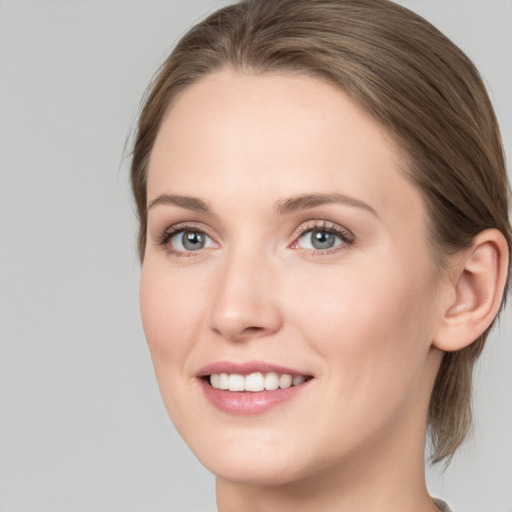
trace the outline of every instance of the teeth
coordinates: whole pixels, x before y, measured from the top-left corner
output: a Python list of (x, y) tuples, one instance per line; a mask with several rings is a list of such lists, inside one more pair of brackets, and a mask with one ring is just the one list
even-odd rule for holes
[(292, 385), (297, 385), (302, 384), (306, 380), (304, 376), (301, 375), (293, 377), (292, 381)]
[(265, 379), (265, 389), (268, 390), (275, 390), (279, 388), (279, 378), (276, 372), (270, 372), (266, 374)]
[(290, 387), (292, 384), (292, 376), (287, 374), (283, 374), (279, 379), (279, 387), (283, 389)]
[[(245, 391), (257, 392), (265, 390), (264, 379), (263, 373), (254, 373), (250, 374), (245, 377)], [(212, 379), (214, 376), (212, 374)], [(213, 388), (215, 386), (212, 384)]]
[(212, 387), (217, 388), (217, 389), (220, 388), (220, 374), (212, 374), (210, 378), (211, 383)]
[(219, 376), (219, 389), (226, 390), (229, 388), (229, 377), (227, 373), (221, 373)]
[(306, 381), (306, 377), (301, 375), (293, 376), (289, 374), (279, 374), (275, 372), (261, 373), (263, 372), (256, 372), (247, 375), (222, 373), (210, 375), (210, 383), (214, 388), (236, 392), (246, 391), (251, 392), (259, 392), (265, 390), (271, 391), (279, 388), (284, 389), (288, 388), (292, 386), (299, 385)]
[(243, 375), (235, 374), (231, 374), (230, 376), (229, 374), (228, 387), (229, 391), (244, 391), (245, 389), (245, 379)]

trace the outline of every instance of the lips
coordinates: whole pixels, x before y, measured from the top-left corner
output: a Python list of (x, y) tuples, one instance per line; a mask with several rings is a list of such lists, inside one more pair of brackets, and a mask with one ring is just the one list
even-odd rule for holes
[(248, 415), (261, 414), (282, 403), (291, 400), (296, 396), (306, 387), (313, 377), (295, 370), (271, 364), (258, 362), (250, 362), (242, 364), (225, 362), (218, 362), (203, 368), (197, 374), (200, 380), (201, 386), (208, 401), (218, 409), (224, 412), (237, 415)]

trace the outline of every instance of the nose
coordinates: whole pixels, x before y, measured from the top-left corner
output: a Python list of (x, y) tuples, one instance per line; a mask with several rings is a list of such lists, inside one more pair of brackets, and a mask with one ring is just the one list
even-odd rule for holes
[(242, 341), (267, 336), (275, 333), (282, 327), (282, 317), (278, 304), (277, 281), (271, 264), (262, 256), (250, 251), (230, 255), (222, 264), (222, 269), (217, 279), (210, 318), (210, 328), (217, 334), (231, 341)]

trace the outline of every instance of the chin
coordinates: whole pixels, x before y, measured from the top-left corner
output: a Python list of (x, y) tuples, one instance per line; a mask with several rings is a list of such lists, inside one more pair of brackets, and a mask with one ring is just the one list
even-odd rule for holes
[(292, 442), (287, 446), (279, 432), (277, 436), (269, 432), (265, 433), (255, 433), (235, 431), (227, 432), (223, 435), (216, 435), (210, 431), (205, 436), (195, 437), (190, 439), (184, 438), (191, 450), (201, 463), (211, 472), (218, 477), (234, 483), (250, 485), (277, 485), (286, 484), (302, 478), (302, 466), (297, 451), (297, 444)]
[(285, 461), (267, 460), (263, 461), (250, 457), (231, 457), (219, 457), (215, 460), (208, 461), (200, 460), (215, 476), (227, 481), (238, 484), (257, 486), (276, 486), (289, 484), (301, 480), (304, 476), (298, 468), (294, 466), (292, 461), (283, 462)]

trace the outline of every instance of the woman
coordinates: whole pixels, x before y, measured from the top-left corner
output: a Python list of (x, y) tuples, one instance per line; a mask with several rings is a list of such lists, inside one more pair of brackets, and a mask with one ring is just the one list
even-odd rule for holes
[(386, 0), (249, 0), (221, 9), (192, 29), (179, 43), (156, 76), (140, 115), (132, 162), (132, 183), (140, 220), (139, 249), (142, 262), (141, 295), (142, 318), (162, 396), (173, 422), (198, 459), (216, 475), (218, 511), (297, 510), (348, 511), (449, 510), (446, 504), (428, 496), (424, 474), (425, 437), (430, 432), (434, 461), (449, 460), (466, 435), (470, 422), (471, 372), (501, 305), (507, 287), (512, 237), (508, 214), (508, 187), (500, 136), (493, 110), (477, 71), (464, 54), (422, 18)]

